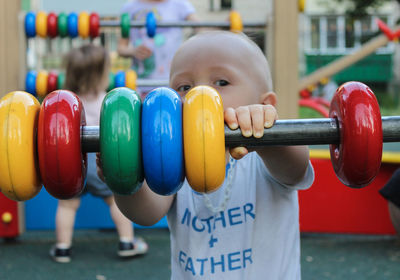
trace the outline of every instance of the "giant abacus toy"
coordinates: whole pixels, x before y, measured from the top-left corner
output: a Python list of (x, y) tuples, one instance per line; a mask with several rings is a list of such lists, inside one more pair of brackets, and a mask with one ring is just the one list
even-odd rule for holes
[[(53, 71), (47, 71), (43, 70), (37, 71), (32, 70), (27, 72), (25, 80), (25, 91), (41, 98), (43, 98), (48, 94), (58, 89), (62, 89), (64, 86), (65, 78), (65, 74), (60, 72), (60, 73)], [(136, 71), (130, 70), (125, 71), (119, 71), (115, 74), (110, 71), (109, 78), (109, 82), (108, 91), (118, 87), (127, 87), (134, 90), (138, 87), (156, 87), (167, 86), (169, 82), (168, 80), (153, 80), (137, 79)]]
[(158, 22), (153, 12), (147, 14), (145, 22), (131, 21), (129, 14), (121, 14), (120, 21), (112, 20), (100, 20), (99, 15), (95, 13), (88, 14), (86, 11), (79, 14), (73, 12), (69, 14), (61, 13), (58, 16), (54, 13), (46, 13), (42, 11), (36, 14), (32, 12), (27, 13), (25, 17), (25, 33), (27, 38), (33, 38), (37, 35), (43, 38), (54, 38), (58, 36), (62, 38), (66, 37), (75, 38), (79, 36), (84, 39), (89, 38), (95, 38), (99, 36), (100, 32), (100, 27), (121, 27), (121, 36), (124, 38), (129, 38), (130, 28), (135, 27), (146, 27), (146, 32), (149, 37), (154, 37), (158, 27), (191, 27), (195, 28), (206, 27), (216, 27), (229, 29), (234, 32), (238, 32), (242, 31), (243, 27), (250, 28), (265, 28), (265, 22), (247, 22), (243, 23), (239, 13), (235, 11), (230, 12), (229, 22), (190, 22), (186, 21), (180, 22)]
[(27, 200), (36, 195), (43, 184), (47, 191), (56, 198), (68, 199), (80, 193), (84, 186), (86, 170), (86, 152), (100, 152), (106, 182), (116, 194), (132, 194), (139, 189), (144, 178), (153, 191), (162, 195), (174, 194), (179, 189), (185, 176), (192, 188), (198, 192), (210, 192), (216, 190), (222, 183), (225, 177), (225, 147), (248, 146), (271, 146), (330, 144), (332, 164), (339, 179), (345, 184), (352, 187), (363, 187), (373, 180), (380, 168), (383, 142), (400, 141), (399, 117), (381, 117), (378, 103), (372, 91), (363, 83), (351, 82), (339, 87), (332, 101), (329, 118), (321, 119), (278, 120), (272, 128), (265, 129), (263, 138), (243, 137), (239, 128), (233, 131), (224, 126), (222, 99), (214, 89), (204, 86), (194, 88), (185, 96), (183, 104), (179, 95), (169, 88), (158, 88), (151, 92), (142, 103), (136, 92), (127, 88), (117, 88), (108, 93), (102, 104), (100, 127), (85, 126), (85, 113), (81, 102), (75, 94), (64, 90), (55, 91), (46, 96), (41, 106), (33, 95), (23, 92), (12, 92), (0, 99), (0, 125), (3, 129), (0, 138), (0, 149), (2, 153), (0, 164), (0, 187), (3, 194), (14, 200)]

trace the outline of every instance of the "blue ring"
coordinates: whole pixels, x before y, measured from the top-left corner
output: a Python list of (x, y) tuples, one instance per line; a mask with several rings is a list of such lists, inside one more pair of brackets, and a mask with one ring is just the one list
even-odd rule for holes
[(78, 36), (78, 14), (73, 12), (68, 15), (67, 24), (68, 33), (71, 38), (74, 38)]
[(126, 83), (125, 78), (125, 72), (123, 71), (118, 71), (115, 75), (114, 80), (115, 88), (121, 87), (125, 87)]
[(24, 26), (25, 24), (25, 30), (27, 38), (32, 38), (36, 36), (36, 17), (35, 13), (31, 12), (28, 12), (25, 17)]
[(156, 18), (153, 12), (149, 12), (146, 17), (146, 28), (148, 37), (152, 38), (154, 37), (156, 33), (157, 23)]
[(163, 87), (151, 91), (146, 97), (142, 105), (142, 150), (143, 166), (147, 183), (154, 192), (161, 195), (170, 195), (176, 193), (182, 185), (184, 178), (183, 136), (182, 129), (182, 102), (180, 97), (174, 90)]
[(36, 82), (37, 72), (32, 70), (33, 71), (28, 71), (27, 75), (26, 73), (25, 86), (25, 91), (33, 95), (33, 96), (37, 96), (36, 89)]

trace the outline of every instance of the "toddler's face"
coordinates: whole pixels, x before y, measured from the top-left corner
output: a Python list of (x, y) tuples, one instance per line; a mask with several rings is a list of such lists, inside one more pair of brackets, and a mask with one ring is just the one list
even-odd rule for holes
[(223, 46), (220, 42), (205, 40), (197, 40), (193, 41), (188, 41), (183, 48), (178, 51), (171, 66), (170, 82), (170, 86), (183, 97), (191, 88), (201, 85), (207, 85), (216, 89), (222, 97), (223, 103), (225, 108), (231, 107), (235, 108), (260, 102), (260, 96), (264, 91), (261, 85), (257, 82), (260, 75), (259, 69), (254, 69), (249, 61), (254, 61), (248, 57), (249, 55), (242, 51), (238, 45), (233, 45), (228, 42)]

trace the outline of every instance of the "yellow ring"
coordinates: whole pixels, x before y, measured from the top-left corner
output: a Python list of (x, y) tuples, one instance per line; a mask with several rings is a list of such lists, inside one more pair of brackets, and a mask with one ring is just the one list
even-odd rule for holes
[(230, 31), (235, 33), (239, 33), (243, 31), (243, 27), (242, 20), (240, 14), (236, 11), (231, 11), (230, 14), (229, 18), (230, 20)]
[(24, 201), (34, 197), (40, 191), (41, 187), (37, 165), (36, 135), (39, 109), (40, 105), (36, 98), (28, 93), (20, 91), (7, 93), (0, 101), (0, 127), (2, 127), (0, 137), (0, 189), (4, 195), (13, 200)]
[(127, 87), (133, 90), (136, 90), (136, 85), (137, 75), (135, 71), (133, 70), (127, 70), (125, 74), (126, 86)]
[(47, 35), (47, 15), (45, 12), (41, 11), (37, 13), (36, 18), (36, 32), (40, 37), (45, 38)]
[(36, 82), (36, 92), (39, 97), (43, 98), (45, 97), (47, 93), (48, 77), (48, 73), (45, 71), (39, 71), (37, 75)]
[(221, 98), (216, 90), (207, 86), (200, 86), (194, 88), (186, 95), (183, 108), (183, 124), (184, 146), (186, 176), (191, 187), (196, 191), (202, 193), (212, 192), (222, 185), (225, 177), (225, 144), (224, 125), (223, 106)]
[(300, 13), (304, 12), (306, 3), (306, 0), (298, 0), (298, 8), (299, 12), (302, 12)]
[(89, 22), (89, 14), (86, 12), (81, 12), (78, 17), (78, 32), (80, 37), (85, 39), (86, 38), (89, 36), (90, 27)]

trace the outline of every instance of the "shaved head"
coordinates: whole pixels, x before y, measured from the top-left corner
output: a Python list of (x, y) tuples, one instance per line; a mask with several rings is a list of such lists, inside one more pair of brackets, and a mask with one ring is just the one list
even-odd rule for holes
[(271, 75), (268, 62), (260, 48), (244, 34), (239, 34), (227, 31), (207, 31), (209, 32), (199, 33), (182, 44), (182, 45), (178, 50), (171, 65), (171, 74), (175, 71), (174, 66), (175, 68), (180, 59), (184, 59), (191, 55), (191, 60), (194, 66), (200, 60), (205, 59), (215, 59), (216, 56), (222, 56), (226, 58), (246, 70), (245, 72), (259, 87), (260, 93), (274, 90), (273, 89)]

